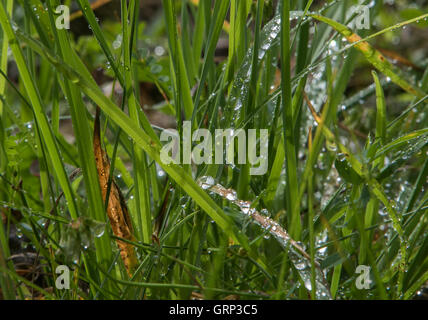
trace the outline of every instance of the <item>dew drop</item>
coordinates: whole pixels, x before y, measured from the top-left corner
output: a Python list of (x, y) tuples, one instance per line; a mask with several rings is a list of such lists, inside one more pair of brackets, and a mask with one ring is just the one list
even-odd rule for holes
[(214, 186), (215, 182), (214, 178), (210, 176), (204, 176), (198, 179), (198, 184), (200, 185), (202, 189), (206, 190)]

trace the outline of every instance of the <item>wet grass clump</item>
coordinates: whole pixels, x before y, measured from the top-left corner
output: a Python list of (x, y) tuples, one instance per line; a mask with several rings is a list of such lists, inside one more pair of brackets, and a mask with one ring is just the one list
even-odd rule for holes
[[(428, 5), (420, 0), (410, 9), (399, 1), (287, 1), (283, 0), (161, 1), (152, 8), (141, 7), (139, 1), (66, 1), (60, 12), (59, 0), (0, 0), (0, 297), (4, 299), (413, 299), (426, 297), (428, 274), (427, 112), (428, 80), (427, 39)], [(204, 147), (200, 136), (188, 144), (207, 161), (186, 158), (187, 142), (178, 140), (180, 161), (165, 162), (161, 151), (170, 142), (160, 138), (164, 132), (184, 138), (199, 129), (214, 141), (216, 130), (256, 132), (255, 141), (236, 139), (233, 153), (224, 150), (223, 164), (215, 161), (216, 142)], [(264, 174), (253, 174), (250, 147), (268, 165)], [(71, 8), (70, 28), (65, 23), (67, 8)], [(244, 157), (238, 152), (242, 142), (248, 152)], [(267, 139), (262, 139), (260, 131), (268, 129)]]

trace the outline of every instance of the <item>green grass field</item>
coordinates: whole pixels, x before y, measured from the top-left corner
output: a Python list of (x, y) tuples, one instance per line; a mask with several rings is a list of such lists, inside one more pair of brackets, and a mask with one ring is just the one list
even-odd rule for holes
[[(428, 283), (428, 1), (270, 0), (155, 0), (153, 12), (141, 1), (0, 0), (0, 299), (368, 299), (427, 299)], [(160, 153), (168, 142), (160, 137), (168, 131), (182, 137), (203, 128), (214, 143), (201, 154), (208, 160), (201, 164), (187, 152), (198, 148), (200, 140), (189, 142), (178, 140), (182, 158), (167, 164)], [(232, 140), (235, 148), (228, 162), (225, 148), (216, 153), (215, 131), (221, 129), (242, 129), (246, 133), (248, 152), (242, 158), (238, 151), (239, 139)], [(254, 174), (253, 150), (268, 167), (262, 174)], [(67, 26), (66, 10), (56, 11), (61, 3), (70, 9), (70, 30)], [(255, 141), (250, 142), (250, 130), (256, 129)], [(213, 161), (219, 154), (225, 161)], [(267, 128), (266, 140), (260, 133)]]

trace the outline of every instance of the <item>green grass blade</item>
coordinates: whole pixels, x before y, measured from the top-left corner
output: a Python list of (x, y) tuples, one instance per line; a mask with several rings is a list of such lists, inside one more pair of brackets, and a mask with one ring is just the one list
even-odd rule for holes
[(396, 73), (392, 64), (377, 50), (372, 47), (368, 42), (364, 41), (361, 37), (354, 33), (347, 27), (329, 18), (320, 15), (310, 14), (310, 17), (328, 24), (341, 34), (362, 53), (366, 58), (374, 67), (387, 76), (396, 84), (403, 89), (416, 97), (421, 98), (426, 95), (423, 91), (409, 83), (406, 79)]
[(288, 0), (283, 0), (281, 4), (281, 80), (283, 125), (284, 131), (284, 146), (286, 161), (286, 198), (287, 212), (290, 234), (294, 239), (299, 240), (301, 233), (300, 209), (297, 202), (299, 186), (297, 179), (297, 168), (293, 122), (291, 88), (291, 78), (290, 63), (291, 59), (290, 44), (290, 9)]

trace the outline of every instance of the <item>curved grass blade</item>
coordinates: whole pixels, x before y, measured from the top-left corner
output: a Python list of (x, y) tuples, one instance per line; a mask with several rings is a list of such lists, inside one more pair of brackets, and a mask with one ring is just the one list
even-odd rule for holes
[(344, 36), (345, 38), (359, 50), (374, 67), (387, 76), (396, 84), (409, 93), (419, 98), (423, 97), (426, 95), (423, 91), (409, 83), (406, 79), (394, 72), (394, 66), (377, 50), (372, 47), (369, 43), (365, 41), (358, 35), (352, 32), (352, 30), (346, 26), (329, 18), (316, 14), (309, 14), (310, 17), (325, 23), (329, 25)]
[[(428, 142), (428, 128), (423, 128), (425, 129), (417, 130), (415, 131), (405, 135), (385, 145), (385, 146), (378, 150), (374, 158), (375, 159), (386, 154), (386, 153), (391, 151), (404, 145), (409, 143), (409, 141), (416, 139), (421, 139), (426, 142)], [(412, 151), (410, 150), (406, 150), (406, 152)]]

